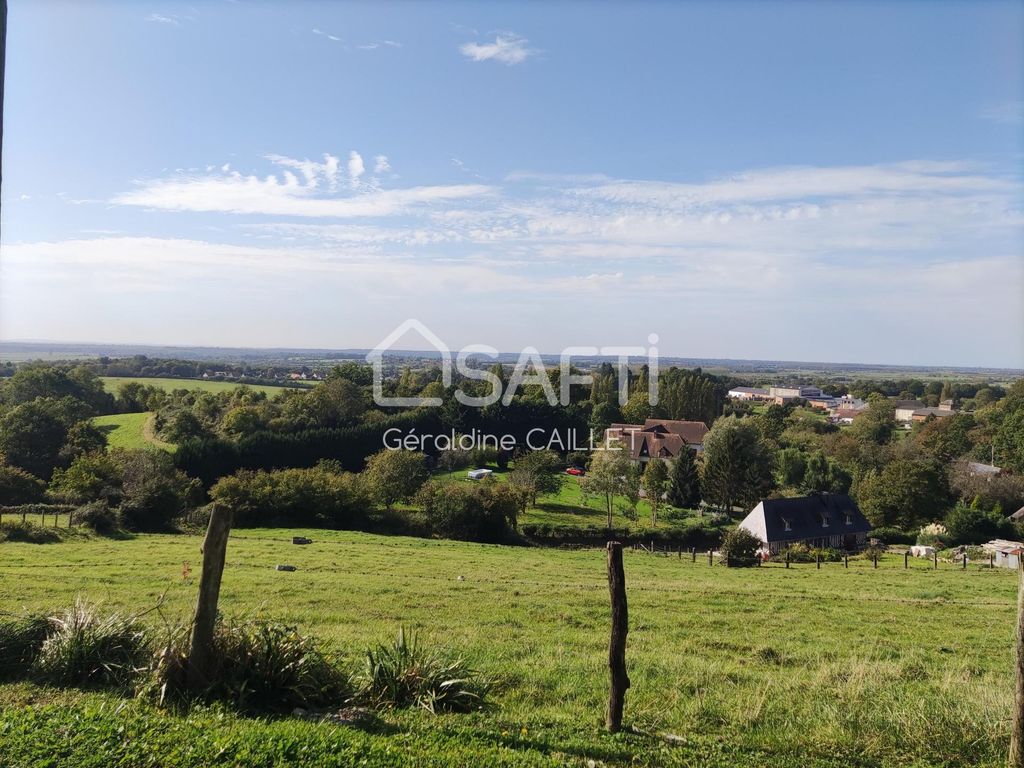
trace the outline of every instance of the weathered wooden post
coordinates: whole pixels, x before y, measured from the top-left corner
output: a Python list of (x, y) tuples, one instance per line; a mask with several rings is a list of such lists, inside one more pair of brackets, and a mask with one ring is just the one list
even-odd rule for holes
[(816, 567), (819, 571), (821, 567), (821, 556), (819, 551), (817, 554), (816, 552)]
[(1018, 609), (1015, 639), (1016, 652), (1015, 669), (1015, 685), (1011, 732), (1009, 763), (1010, 768), (1024, 768), (1024, 573), (1018, 579)]
[(994, 569), (994, 553), (990, 553), (990, 569)]
[(213, 641), (220, 587), (224, 567), (227, 542), (231, 526), (231, 512), (215, 503), (212, 508), (207, 531), (202, 547), (203, 561), (197, 603), (192, 628), (187, 668), (187, 687), (193, 691), (199, 691), (208, 686), (212, 659)]
[(905, 569), (909, 569), (909, 550), (905, 552), (904, 557), (904, 565)]
[(789, 569), (790, 565), (790, 551), (788, 547), (787, 546), (786, 552), (785, 565), (786, 569)]
[(878, 554), (876, 550), (874, 553), (873, 551), (873, 566), (876, 570), (878, 566)]
[(630, 685), (626, 669), (625, 657), (626, 641), (628, 630), (628, 614), (621, 542), (607, 542), (607, 564), (609, 588), (611, 603), (611, 630), (609, 648), (610, 692), (606, 723), (607, 731), (614, 733), (621, 730), (625, 694)]
[(968, 558), (967, 553), (968, 552), (964, 551), (963, 556), (963, 564), (962, 566), (964, 570), (966, 570), (968, 562)]
[(847, 570), (849, 566), (849, 556), (848, 552), (844, 552), (844, 566)]
[(708, 553), (708, 562), (709, 566), (713, 566), (713, 550), (709, 548)]
[(937, 551), (933, 551), (933, 561), (934, 569), (936, 569), (936, 571), (938, 567), (937, 562)]
[(692, 562), (695, 563), (696, 559), (696, 548), (692, 546), (691, 550), (692, 558)]

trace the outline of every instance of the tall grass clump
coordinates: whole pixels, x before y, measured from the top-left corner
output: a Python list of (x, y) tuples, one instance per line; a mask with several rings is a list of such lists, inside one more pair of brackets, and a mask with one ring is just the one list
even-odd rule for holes
[(30, 614), (20, 617), (0, 620), (0, 681), (22, 676), (28, 672), (40, 651), (48, 633), (50, 625), (49, 620), (43, 614)]
[(432, 650), (421, 644), (414, 633), (407, 633), (403, 627), (394, 642), (382, 644), (367, 652), (365, 665), (360, 679), (362, 696), (371, 704), (378, 707), (422, 707), (432, 712), (464, 712), (480, 708), (490, 685), (460, 659), (450, 659), (437, 649)]
[[(217, 623), (214, 634), (214, 664), (208, 688), (195, 694), (197, 698), (227, 703), (243, 711), (262, 712), (288, 712), (297, 707), (312, 709), (342, 705), (350, 698), (351, 690), (348, 675), (331, 655), (324, 651), (315, 639), (301, 635), (295, 627), (264, 621), (249, 621), (238, 623)], [(144, 692), (156, 698), (160, 704), (180, 703), (187, 700), (186, 681), (189, 634), (182, 630), (174, 631), (163, 648), (156, 654)]]
[(135, 618), (116, 614), (101, 615), (92, 605), (78, 599), (70, 609), (49, 618), (48, 633), (34, 662), (34, 671), (45, 681), (59, 685), (72, 685), (127, 686), (140, 669), (144, 668), (149, 649), (145, 631)]

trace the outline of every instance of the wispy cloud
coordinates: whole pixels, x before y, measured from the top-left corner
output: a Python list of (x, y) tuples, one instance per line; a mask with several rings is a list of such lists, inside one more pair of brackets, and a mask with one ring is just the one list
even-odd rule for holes
[(386, 173), (392, 170), (387, 156), (382, 154), (374, 156), (374, 173), (379, 174)]
[(174, 15), (166, 15), (158, 13), (151, 13), (145, 20), (149, 22), (165, 24), (176, 26), (180, 26), (181, 21), (181, 17)]
[(322, 36), (332, 41), (336, 42), (340, 42), (341, 38), (337, 36), (324, 31), (318, 28), (314, 27), (311, 31), (314, 35)]
[[(481, 185), (453, 185), (425, 186), (397, 189), (382, 189), (362, 181), (366, 171), (363, 159), (359, 152), (351, 150), (346, 166), (349, 193), (339, 195), (340, 159), (325, 153), (323, 163), (273, 154), (265, 158), (285, 170), (279, 175), (242, 175), (225, 164), (219, 172), (181, 173), (165, 178), (140, 181), (137, 188), (115, 196), (110, 202), (119, 205), (137, 206), (160, 210), (339, 218), (390, 216), (416, 207), (489, 195), (493, 190)], [(380, 158), (387, 164), (386, 157), (375, 158), (375, 167), (381, 167)]]
[(528, 46), (528, 40), (513, 33), (497, 33), (493, 42), (467, 42), (459, 47), (459, 51), (467, 58), (474, 61), (484, 61), (493, 60), (509, 65), (522, 64), (526, 59), (539, 53), (539, 51)]

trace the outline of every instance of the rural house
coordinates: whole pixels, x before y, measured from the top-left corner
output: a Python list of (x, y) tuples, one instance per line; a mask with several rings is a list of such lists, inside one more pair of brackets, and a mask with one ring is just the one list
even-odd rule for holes
[(824, 547), (847, 550), (857, 550), (864, 546), (871, 526), (852, 499), (846, 494), (819, 493), (797, 498), (767, 499), (758, 504), (739, 525), (757, 536), (762, 542), (762, 550), (774, 554), (799, 541), (812, 547)]
[(894, 417), (897, 422), (906, 424), (912, 422), (914, 411), (925, 408), (925, 404), (917, 400), (897, 400), (894, 404)]
[(613, 424), (606, 430), (606, 439), (610, 441), (615, 440), (621, 442), (634, 462), (645, 463), (652, 458), (673, 459), (684, 449), (698, 451), (702, 450), (704, 438), (709, 431), (704, 422), (660, 419), (647, 419), (643, 425)]

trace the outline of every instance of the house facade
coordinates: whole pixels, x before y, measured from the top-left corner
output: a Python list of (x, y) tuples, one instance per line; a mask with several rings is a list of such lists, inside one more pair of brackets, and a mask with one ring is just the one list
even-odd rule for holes
[(678, 456), (682, 450), (702, 451), (704, 439), (709, 430), (703, 422), (660, 419), (647, 419), (643, 425), (613, 424), (606, 431), (606, 440), (620, 442), (629, 453), (632, 461), (639, 463), (647, 463), (652, 457), (670, 460)]
[(850, 551), (859, 550), (865, 546), (871, 526), (849, 495), (822, 493), (803, 497), (762, 500), (739, 525), (754, 534), (762, 543), (762, 551), (775, 554), (796, 543), (803, 543), (811, 547), (840, 549)]

